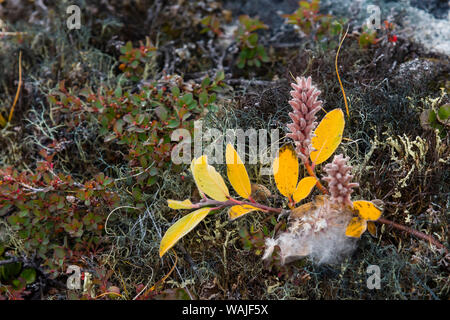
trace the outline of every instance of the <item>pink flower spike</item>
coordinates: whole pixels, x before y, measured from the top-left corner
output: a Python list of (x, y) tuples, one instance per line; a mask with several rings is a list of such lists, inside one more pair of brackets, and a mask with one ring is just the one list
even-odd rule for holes
[(312, 134), (317, 124), (315, 114), (322, 108), (322, 101), (317, 100), (320, 92), (312, 83), (311, 77), (296, 77), (296, 83), (291, 83), (291, 87), (295, 90), (290, 91), (292, 98), (289, 103), (294, 111), (288, 114), (293, 122), (287, 125), (287, 128), (292, 132), (286, 135), (294, 141), (298, 157), (304, 162), (307, 160), (312, 149), (311, 142)]
[(347, 164), (348, 158), (342, 157), (344, 155), (341, 154), (334, 156), (332, 163), (328, 163), (324, 168), (324, 171), (328, 174), (322, 178), (328, 182), (328, 188), (331, 195), (331, 201), (337, 204), (341, 205), (345, 205), (352, 206), (351, 195), (353, 191), (352, 189), (360, 185), (357, 183), (352, 183), (353, 175), (351, 175), (351, 171), (352, 167)]

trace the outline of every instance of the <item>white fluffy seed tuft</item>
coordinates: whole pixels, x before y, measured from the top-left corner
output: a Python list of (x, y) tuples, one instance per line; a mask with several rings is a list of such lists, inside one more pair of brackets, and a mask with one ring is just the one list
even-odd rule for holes
[(281, 262), (284, 264), (303, 258), (307, 256), (318, 264), (332, 264), (337, 263), (352, 253), (356, 247), (356, 239), (345, 236), (346, 227), (352, 216), (352, 212), (341, 206), (337, 206), (326, 198), (321, 203), (314, 206), (300, 217), (292, 220), (287, 231), (280, 234), (274, 238), (270, 238), (266, 240), (266, 248), (263, 259), (271, 258), (275, 245), (280, 247)]

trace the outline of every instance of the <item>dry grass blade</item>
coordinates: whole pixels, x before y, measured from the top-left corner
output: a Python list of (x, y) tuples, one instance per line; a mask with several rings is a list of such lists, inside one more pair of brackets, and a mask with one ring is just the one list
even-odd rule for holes
[(20, 50), (19, 55), (19, 81), (18, 86), (13, 104), (8, 118), (8, 122), (11, 122), (14, 112), (19, 96), (22, 84), (22, 68), (21, 63), (22, 57), (22, 53)]
[(0, 113), (0, 127), (5, 127), (7, 123), (6, 119), (4, 119), (4, 118)]
[(161, 279), (157, 282), (149, 289), (145, 292), (144, 296), (148, 295), (150, 292), (155, 290), (158, 286), (162, 285), (165, 281), (172, 273), (174, 271), (177, 264), (178, 258), (175, 251), (173, 250), (172, 250), (175, 256), (175, 260), (174, 264), (168, 273)]
[(342, 84), (339, 74), (338, 69), (338, 63), (337, 65), (340, 49), (347, 35), (349, 26), (347, 26), (347, 29), (338, 47), (335, 59), (335, 64), (336, 74), (343, 94), (345, 106), (346, 108), (347, 115), (350, 119), (349, 112), (349, 110), (346, 96), (345, 91)]

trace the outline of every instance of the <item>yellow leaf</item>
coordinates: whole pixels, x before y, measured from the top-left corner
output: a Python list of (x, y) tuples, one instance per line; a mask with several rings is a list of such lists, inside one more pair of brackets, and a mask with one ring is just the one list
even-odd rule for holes
[(242, 197), (248, 199), (251, 194), (251, 186), (249, 178), (246, 170), (244, 165), (236, 151), (231, 144), (227, 144), (226, 150), (226, 154), (227, 172), (228, 178), (231, 184), (237, 193)]
[(316, 129), (311, 141), (312, 145), (315, 150), (311, 152), (310, 157), (311, 161), (317, 165), (327, 160), (335, 151), (341, 142), (345, 124), (344, 115), (341, 109), (334, 109), (326, 114)]
[(274, 177), (277, 187), (281, 194), (286, 197), (290, 198), (296, 189), (298, 178), (299, 173), (298, 162), (298, 158), (295, 151), (291, 145), (286, 145), (281, 148), (279, 152), (279, 156), (274, 160), (273, 167)]
[(173, 209), (191, 209), (193, 205), (189, 198), (183, 201), (172, 200), (170, 199), (166, 201), (168, 202), (168, 205), (169, 207)]
[(196, 160), (198, 159), (194, 158), (191, 163), (190, 168), (191, 171), (193, 175), (194, 179), (194, 181), (199, 192), (201, 197), (204, 197), (204, 194), (200, 188), (197, 182), (197, 179), (195, 178), (194, 171), (194, 166), (196, 162)]
[(372, 202), (368, 201), (361, 200), (359, 201), (354, 201), (353, 204), (354, 208), (358, 210), (359, 214), (363, 219), (371, 221), (375, 221), (379, 219), (381, 215), (381, 212)]
[(377, 231), (375, 223), (372, 221), (368, 221), (367, 224), (367, 229), (369, 232), (373, 237), (377, 237)]
[(359, 217), (355, 217), (353, 218), (352, 218), (346, 230), (346, 236), (358, 238), (364, 233), (367, 228), (367, 221)]
[(166, 232), (161, 241), (160, 246), (159, 252), (160, 258), (171, 248), (184, 236), (188, 233), (197, 225), (204, 219), (211, 210), (211, 208), (201, 208), (191, 213), (186, 215), (171, 226)]
[(193, 172), (194, 179), (199, 190), (209, 196), (213, 199), (219, 201), (226, 201), (229, 196), (229, 192), (227, 187), (223, 179), (219, 173), (215, 169), (215, 168), (207, 164), (207, 156), (203, 155), (197, 159), (191, 164), (191, 168)]
[(260, 210), (259, 208), (251, 206), (252, 205), (235, 205), (229, 209), (228, 214), (230, 219), (233, 220), (242, 216), (248, 213), (256, 210)]
[(302, 179), (298, 182), (297, 189), (296, 189), (293, 195), (293, 199), (296, 203), (302, 200), (308, 196), (311, 192), (317, 181), (317, 179), (313, 177), (306, 177)]

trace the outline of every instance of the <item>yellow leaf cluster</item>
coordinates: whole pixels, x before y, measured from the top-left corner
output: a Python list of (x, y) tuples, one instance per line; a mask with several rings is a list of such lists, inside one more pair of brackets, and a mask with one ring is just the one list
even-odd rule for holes
[[(274, 177), (278, 190), (294, 204), (306, 198), (311, 192), (317, 182), (316, 177), (305, 177), (298, 182), (299, 172), (299, 166), (297, 154), (291, 145), (287, 145), (280, 149), (279, 155), (273, 162)], [(316, 129), (312, 142), (315, 151), (311, 153), (311, 160), (316, 164), (322, 163), (332, 155), (341, 141), (344, 124), (343, 114), (340, 109), (335, 109), (327, 114)], [(214, 167), (208, 165), (207, 156), (204, 155), (191, 161), (191, 169), (197, 188), (202, 196), (206, 195), (217, 201), (225, 202), (231, 199), (229, 192), (224, 180)], [(252, 189), (249, 177), (243, 162), (232, 145), (228, 143), (226, 150), (227, 176), (232, 186), (238, 195), (253, 202), (252, 196)], [(160, 256), (164, 255), (171, 247), (205, 218), (212, 208), (201, 208), (183, 217), (169, 228), (161, 241), (160, 248)], [(363, 209), (363, 213), (359, 220), (350, 224), (347, 233), (354, 235), (364, 232), (367, 226), (366, 220), (376, 217), (376, 213), (371, 209), (366, 208), (365, 204), (356, 202), (355, 207)], [(249, 204), (236, 204), (229, 209), (228, 214), (231, 219), (235, 219), (253, 211), (262, 209)], [(173, 209), (191, 209), (195, 206), (187, 199), (183, 201), (168, 200), (168, 206)]]
[(381, 217), (381, 211), (372, 202), (363, 200), (353, 201), (353, 206), (358, 212), (358, 216), (353, 218), (352, 219), (347, 227), (346, 232), (346, 236), (358, 238), (368, 229), (372, 235), (376, 235), (376, 227), (373, 222), (377, 220)]
[[(207, 161), (207, 156), (205, 155), (193, 160), (190, 167), (197, 187), (202, 196), (206, 195), (215, 200), (224, 202), (230, 199), (229, 191), (222, 177)], [(212, 209), (206, 207), (194, 211), (180, 219), (167, 230), (161, 241), (159, 253), (161, 257), (185, 235), (189, 232), (199, 223), (201, 222)], [(233, 187), (240, 196), (247, 199), (251, 199), (251, 185), (248, 174), (242, 161), (234, 148), (228, 143), (226, 150), (227, 174), (230, 182)], [(247, 213), (260, 209), (250, 205), (235, 205), (229, 209), (229, 215), (230, 219), (235, 219)], [(187, 199), (183, 201), (168, 200), (168, 206), (173, 209), (191, 209), (195, 206)]]

